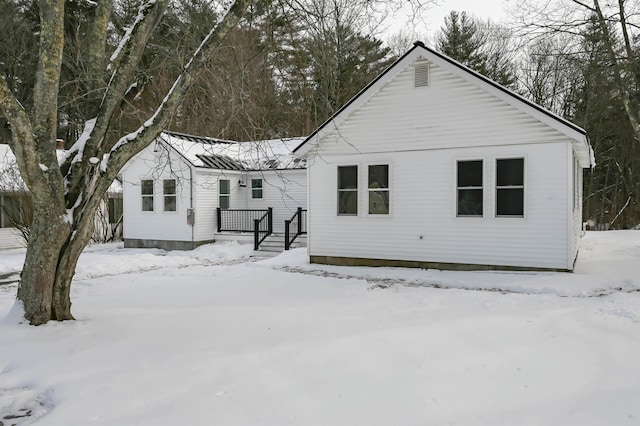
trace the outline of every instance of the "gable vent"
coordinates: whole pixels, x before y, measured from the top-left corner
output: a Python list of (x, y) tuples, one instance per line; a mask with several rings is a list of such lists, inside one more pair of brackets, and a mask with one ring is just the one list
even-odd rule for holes
[(414, 87), (421, 87), (429, 85), (429, 63), (423, 63), (421, 64), (416, 64), (414, 68), (415, 74), (415, 78)]

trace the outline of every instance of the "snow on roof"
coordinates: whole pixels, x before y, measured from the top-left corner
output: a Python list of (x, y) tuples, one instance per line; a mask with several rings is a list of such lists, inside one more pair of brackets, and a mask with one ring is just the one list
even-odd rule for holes
[(292, 152), (305, 138), (303, 137), (241, 142), (188, 135), (164, 131), (159, 138), (175, 150), (195, 167), (228, 170), (266, 170), (297, 169), (306, 168), (306, 161)]

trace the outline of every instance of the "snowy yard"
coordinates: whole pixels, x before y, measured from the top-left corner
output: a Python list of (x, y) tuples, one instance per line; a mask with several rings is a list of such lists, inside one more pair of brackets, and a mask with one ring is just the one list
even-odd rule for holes
[[(13, 308), (17, 284), (0, 284), (0, 425), (319, 425), (640, 425), (640, 231), (589, 232), (585, 238), (575, 273), (526, 273), (452, 272), (390, 268), (332, 267), (308, 264), (304, 248), (265, 260), (247, 259), (252, 247), (235, 244), (213, 244), (188, 252), (123, 249), (120, 245), (92, 246), (81, 257), (72, 292), (74, 321), (33, 327), (19, 323), (18, 311)], [(13, 280), (23, 261), (24, 250), (0, 252), (0, 282)]]

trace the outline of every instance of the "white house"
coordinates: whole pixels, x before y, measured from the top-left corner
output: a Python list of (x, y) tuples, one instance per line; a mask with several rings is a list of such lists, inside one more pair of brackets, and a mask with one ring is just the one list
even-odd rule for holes
[(238, 238), (239, 233), (251, 233), (254, 229), (254, 219), (267, 218), (267, 211), (271, 208), (272, 232), (283, 232), (285, 224), (301, 208), (306, 212), (307, 196), (305, 161), (291, 153), (303, 139), (283, 139), (249, 142), (236, 142), (164, 131), (157, 140), (134, 157), (123, 169), (124, 229), (125, 247), (154, 247), (168, 249), (191, 249), (200, 245), (229, 237), (228, 232), (234, 232), (233, 238)]
[(373, 81), (302, 143), (295, 152), (307, 157), (309, 197), (308, 250), (312, 263), (411, 266), (444, 269), (519, 269), (572, 270), (577, 253), (581, 230), (582, 169), (594, 166), (593, 155), (584, 130), (475, 72), (418, 42), (415, 46)]

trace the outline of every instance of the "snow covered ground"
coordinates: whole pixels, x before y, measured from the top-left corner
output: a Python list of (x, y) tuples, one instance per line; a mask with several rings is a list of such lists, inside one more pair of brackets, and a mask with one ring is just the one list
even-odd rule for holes
[[(14, 303), (16, 283), (0, 285), (0, 424), (7, 425), (449, 425), (640, 425), (640, 231), (589, 232), (585, 237), (575, 273), (526, 273), (452, 272), (390, 268), (333, 267), (307, 264), (304, 248), (265, 260), (249, 259), (251, 247), (231, 243), (209, 245), (190, 252), (124, 249), (118, 245), (93, 246), (82, 254), (72, 292), (75, 321), (36, 327), (21, 324)], [(12, 281), (21, 266), (25, 250), (0, 252), (0, 282)]]

